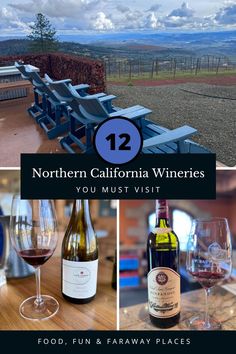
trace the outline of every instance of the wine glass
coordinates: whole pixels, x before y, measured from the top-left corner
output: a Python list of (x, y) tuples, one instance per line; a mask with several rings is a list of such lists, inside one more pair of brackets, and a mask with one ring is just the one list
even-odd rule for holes
[(204, 316), (199, 315), (194, 317), (189, 320), (189, 325), (191, 329), (204, 330), (216, 330), (221, 328), (220, 322), (210, 316), (208, 307), (210, 291), (212, 287), (230, 276), (232, 267), (232, 252), (230, 232), (227, 219), (213, 217), (208, 219), (199, 219), (193, 220), (192, 226), (187, 246), (187, 258), (186, 265), (188, 273), (201, 284), (205, 291), (205, 299), (206, 303)]
[(42, 320), (50, 318), (57, 313), (59, 306), (57, 300), (50, 296), (46, 295), (41, 295), (40, 286), (40, 266), (46, 262), (52, 255), (56, 247), (58, 238), (57, 231), (57, 225), (53, 201), (49, 200), (22, 200), (19, 195), (15, 195), (12, 200), (10, 224), (10, 235), (13, 246), (18, 254), (29, 264), (35, 268), (36, 284), (37, 295), (24, 300), (19, 309), (21, 316), (27, 319), (34, 320)]

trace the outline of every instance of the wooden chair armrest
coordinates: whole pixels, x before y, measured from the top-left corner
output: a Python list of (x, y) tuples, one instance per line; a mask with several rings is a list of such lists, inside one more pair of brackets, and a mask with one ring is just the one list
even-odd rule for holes
[(90, 86), (87, 84), (80, 84), (72, 86), (74, 87), (76, 91), (85, 90), (89, 88)]
[(157, 136), (144, 140), (143, 144), (143, 148), (148, 148), (163, 144), (169, 143), (172, 142), (177, 142), (182, 141), (197, 133), (197, 130), (189, 126), (186, 125), (181, 127), (171, 130)]
[(108, 96), (104, 96), (100, 98), (99, 97), (99, 101), (103, 103), (109, 101), (110, 101), (116, 98), (116, 96), (114, 95), (106, 95)]
[(111, 113), (110, 116), (111, 117), (116, 117), (121, 116), (129, 118), (128, 115), (134, 113), (134, 118), (137, 114), (137, 116), (140, 116), (140, 111), (141, 113), (142, 111), (141, 116), (147, 114), (151, 113), (152, 111), (142, 106), (138, 105), (137, 105), (135, 106), (134, 106), (119, 110), (119, 111)]

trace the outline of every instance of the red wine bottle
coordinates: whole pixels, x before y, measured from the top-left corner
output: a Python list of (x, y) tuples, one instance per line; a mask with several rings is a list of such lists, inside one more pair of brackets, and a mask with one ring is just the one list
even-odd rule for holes
[(168, 328), (174, 326), (179, 322), (180, 314), (180, 285), (179, 262), (179, 242), (177, 236), (171, 228), (169, 223), (168, 206), (166, 200), (156, 200), (156, 226), (148, 236), (147, 247), (148, 269), (148, 300), (150, 320), (156, 326), (162, 328)]
[(96, 296), (98, 263), (98, 255), (97, 238), (93, 228), (91, 220), (88, 200), (75, 200), (73, 206), (72, 213), (62, 244), (62, 293), (65, 299), (74, 303), (88, 303)]

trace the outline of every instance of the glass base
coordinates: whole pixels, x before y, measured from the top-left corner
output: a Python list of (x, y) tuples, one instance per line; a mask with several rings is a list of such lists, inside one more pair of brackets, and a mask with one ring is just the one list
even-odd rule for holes
[(59, 308), (59, 304), (57, 300), (50, 296), (46, 295), (42, 295), (41, 298), (42, 300), (38, 305), (36, 301), (37, 297), (35, 296), (31, 297), (23, 301), (23, 302), (20, 306), (19, 311), (21, 316), (26, 319), (31, 320), (43, 320), (48, 319), (52, 317), (58, 312)]
[(209, 321), (207, 324), (205, 321), (204, 315), (196, 315), (188, 320), (188, 327), (193, 330), (220, 330), (221, 328), (221, 323), (215, 319), (213, 317), (209, 316)]

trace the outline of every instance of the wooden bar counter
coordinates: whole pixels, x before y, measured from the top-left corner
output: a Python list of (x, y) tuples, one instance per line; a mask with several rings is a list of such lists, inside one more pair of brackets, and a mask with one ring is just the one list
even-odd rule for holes
[[(209, 299), (210, 311), (210, 315), (212, 315), (221, 322), (223, 330), (236, 330), (236, 295), (228, 291), (221, 287), (217, 287), (213, 289)], [(146, 303), (119, 309), (120, 311), (120, 329), (125, 330), (162, 330), (153, 326), (149, 320), (148, 307)], [(171, 330), (189, 330), (187, 322), (192, 316), (201, 313), (203, 313), (205, 308), (205, 295), (203, 289), (196, 290), (182, 294), (181, 299), (181, 316), (180, 323), (176, 326), (172, 327)], [(236, 289), (236, 284), (234, 284), (234, 289)]]
[(27, 278), (15, 279), (8, 280), (7, 285), (0, 287), (0, 330), (109, 330), (116, 329), (116, 291), (112, 289), (111, 285), (112, 273), (112, 263), (105, 260), (100, 261), (98, 273), (98, 286), (96, 298), (88, 304), (78, 305), (68, 302), (61, 296), (61, 278), (60, 257), (52, 257), (41, 269), (41, 293), (47, 295), (51, 295), (58, 300), (60, 307), (58, 313), (50, 319), (41, 321), (34, 321), (23, 319), (19, 313), (19, 306), (21, 302), (27, 298), (36, 294), (35, 279), (34, 275)]

